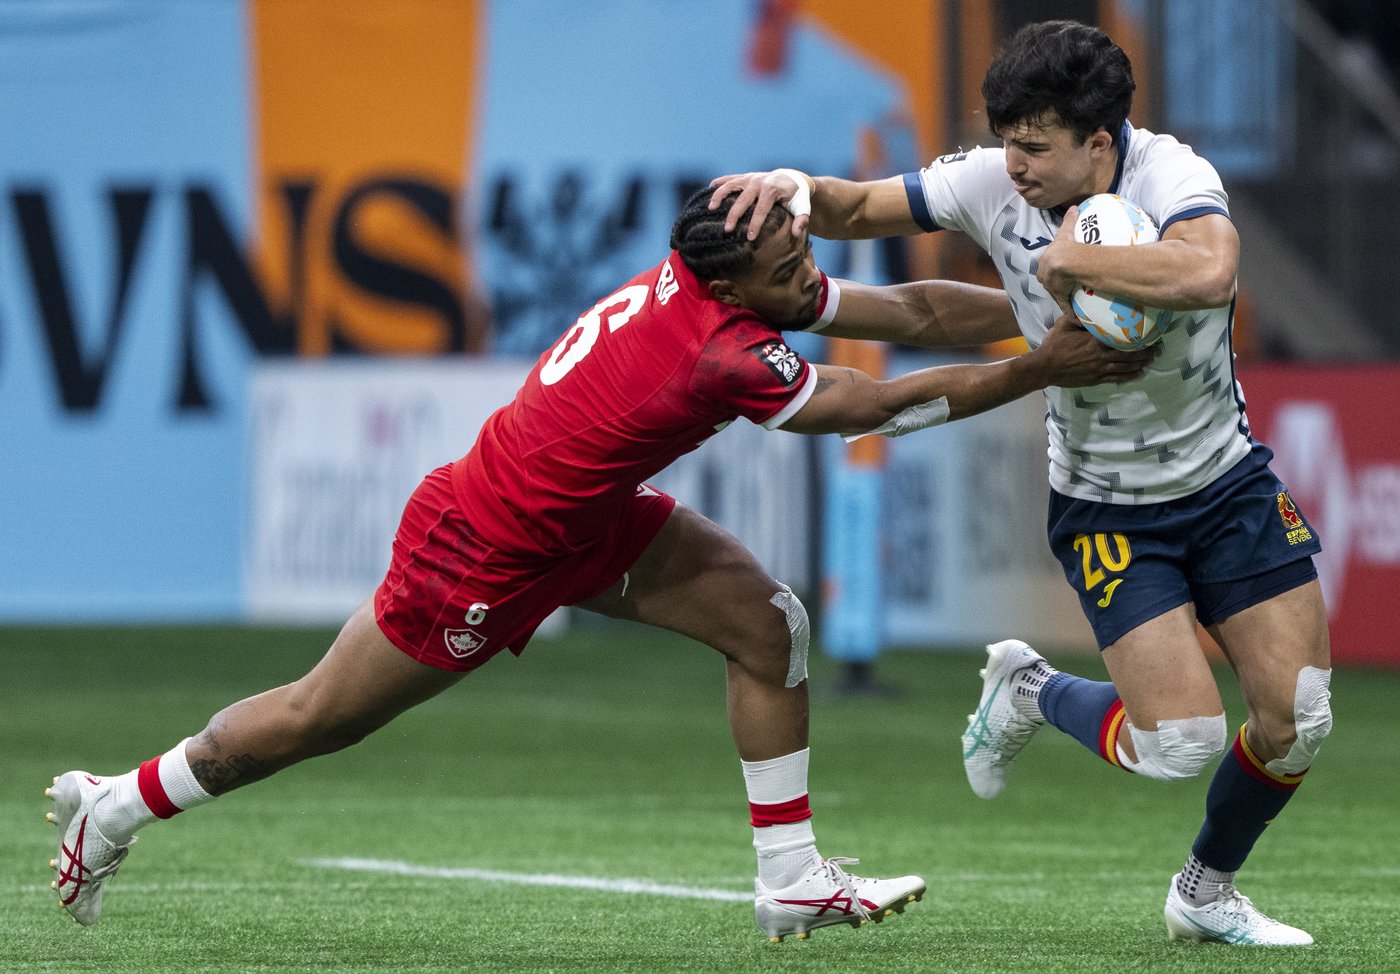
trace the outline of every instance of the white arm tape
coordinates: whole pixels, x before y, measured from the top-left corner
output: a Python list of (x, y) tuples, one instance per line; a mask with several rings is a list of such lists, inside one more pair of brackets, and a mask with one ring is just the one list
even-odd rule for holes
[(786, 205), (793, 217), (810, 215), (811, 211), (810, 177), (798, 170), (786, 168), (774, 170), (774, 174), (781, 174), (788, 177), (796, 184), (798, 188)]
[(946, 397), (941, 397), (935, 400), (912, 406), (901, 411), (884, 424), (865, 433), (843, 436), (845, 442), (852, 443), (866, 436), (873, 435), (881, 435), (896, 437), (945, 423), (950, 415), (950, 408)]

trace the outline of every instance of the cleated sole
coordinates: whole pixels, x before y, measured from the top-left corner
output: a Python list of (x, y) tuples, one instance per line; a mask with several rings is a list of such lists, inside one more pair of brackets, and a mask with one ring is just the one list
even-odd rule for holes
[[(803, 930), (788, 933), (769, 936), (769, 943), (779, 943), (784, 942), (785, 938), (790, 936), (798, 940), (807, 940), (811, 938), (813, 932), (818, 929), (841, 926), (849, 926), (857, 928), (864, 926), (868, 921), (858, 917), (842, 920), (831, 923), (826, 923)], [(879, 919), (873, 916), (869, 922), (879, 923)]]
[(806, 930), (768, 937), (770, 943), (782, 943), (788, 935), (800, 940), (810, 939), (812, 932), (823, 927), (848, 926), (859, 928), (868, 924), (878, 924), (891, 915), (904, 913), (908, 905), (922, 900), (926, 890), (920, 890), (909, 894), (901, 899), (882, 908), (872, 911), (868, 920), (856, 917), (846, 920), (815, 926)]
[(909, 904), (921, 901), (925, 891), (920, 891), (911, 894), (900, 900), (872, 913), (870, 918), (872, 923), (881, 923), (885, 918), (895, 914), (903, 914)]

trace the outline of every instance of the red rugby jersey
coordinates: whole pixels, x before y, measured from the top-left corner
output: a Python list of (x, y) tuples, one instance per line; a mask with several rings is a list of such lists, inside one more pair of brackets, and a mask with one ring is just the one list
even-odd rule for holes
[[(634, 278), (583, 314), (539, 360), (513, 401), (489, 417), (471, 451), (454, 465), (455, 491), (475, 529), (497, 546), (549, 552), (573, 550), (590, 542), (608, 515), (610, 507), (632, 496), (643, 482), (741, 416), (772, 430), (788, 420), (809, 398), (816, 385), (815, 370), (785, 345), (780, 330), (747, 311), (715, 300), (674, 251), (664, 262)], [(829, 291), (823, 276), (823, 304)]]

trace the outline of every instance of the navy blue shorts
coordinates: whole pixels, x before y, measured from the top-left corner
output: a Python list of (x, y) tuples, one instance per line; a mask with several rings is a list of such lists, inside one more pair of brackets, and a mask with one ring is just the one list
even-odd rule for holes
[(1182, 604), (1194, 603), (1198, 620), (1208, 627), (1246, 608), (1317, 578), (1311, 557), (1320, 551), (1319, 539), (1268, 464), (1273, 455), (1269, 448), (1256, 442), (1249, 454), (1215, 482), (1187, 497), (1156, 504), (1119, 505), (1072, 498), (1051, 490), (1048, 517), (1049, 542), (1092, 627), (1101, 650), (1138, 626)]

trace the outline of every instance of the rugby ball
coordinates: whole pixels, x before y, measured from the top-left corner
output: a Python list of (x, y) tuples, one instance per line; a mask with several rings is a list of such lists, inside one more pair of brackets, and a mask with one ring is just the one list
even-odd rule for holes
[[(1087, 288), (1079, 288), (1071, 296), (1071, 307), (1084, 327), (1101, 342), (1112, 347), (1127, 350), (1147, 347), (1161, 338), (1158, 328), (1160, 309), (1129, 301)], [(1158, 228), (1139, 206), (1115, 194), (1097, 194), (1080, 203), (1074, 229), (1074, 241), (1092, 245), (1129, 246), (1153, 243), (1158, 240)]]

